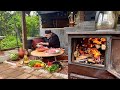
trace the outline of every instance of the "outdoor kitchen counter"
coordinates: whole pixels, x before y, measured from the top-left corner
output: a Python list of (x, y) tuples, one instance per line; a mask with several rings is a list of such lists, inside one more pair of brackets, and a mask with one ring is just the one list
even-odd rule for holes
[(85, 34), (83, 35), (88, 34), (86, 35), (93, 34), (100, 34), (98, 35), (103, 34), (107, 35), (105, 34), (111, 35), (112, 33), (112, 35), (116, 34), (114, 35), (118, 34), (119, 36), (120, 32), (120, 31), (110, 30), (98, 30), (94, 31), (86, 31), (74, 32), (68, 32), (65, 34), (72, 35), (70, 34), (74, 35), (73, 34), (79, 35), (77, 34), (83, 34), (81, 35)]

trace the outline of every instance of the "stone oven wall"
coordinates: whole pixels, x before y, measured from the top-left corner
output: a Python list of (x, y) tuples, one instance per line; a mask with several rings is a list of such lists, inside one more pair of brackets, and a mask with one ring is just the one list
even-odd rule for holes
[[(60, 40), (61, 46), (63, 48), (65, 48), (65, 53), (68, 54), (68, 38), (66, 33), (69, 32), (74, 32), (87, 31), (95, 31), (95, 22), (93, 21), (85, 21), (83, 22), (78, 25), (74, 27), (70, 27), (58, 28), (44, 28), (40, 29), (40, 36), (44, 36), (45, 32), (45, 30), (50, 30), (58, 35)], [(120, 30), (120, 25), (118, 25), (117, 30)]]

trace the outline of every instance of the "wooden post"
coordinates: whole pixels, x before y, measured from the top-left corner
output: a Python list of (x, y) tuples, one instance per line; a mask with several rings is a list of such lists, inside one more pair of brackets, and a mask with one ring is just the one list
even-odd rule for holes
[(85, 16), (84, 11), (78, 11), (76, 15), (74, 15), (74, 19), (75, 25), (79, 25), (79, 23), (83, 22), (85, 20)]
[(85, 18), (85, 16), (84, 11), (80, 11), (80, 22), (83, 22)]
[(26, 24), (25, 15), (25, 11), (20, 12), (22, 13), (22, 39), (23, 49), (26, 49), (27, 51), (27, 35)]

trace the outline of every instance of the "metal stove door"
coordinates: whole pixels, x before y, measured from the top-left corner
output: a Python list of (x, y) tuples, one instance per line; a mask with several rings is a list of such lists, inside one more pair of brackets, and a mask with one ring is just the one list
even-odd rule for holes
[(120, 37), (112, 37), (111, 42), (111, 52), (109, 64), (107, 70), (107, 71), (116, 77), (120, 79), (120, 54), (119, 56), (120, 52)]

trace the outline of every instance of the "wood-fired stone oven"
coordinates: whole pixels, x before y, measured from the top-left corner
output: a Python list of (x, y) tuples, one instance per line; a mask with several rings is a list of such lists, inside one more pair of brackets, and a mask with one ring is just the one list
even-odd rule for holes
[(69, 79), (77, 78), (80, 79), (115, 79), (120, 78), (120, 42), (120, 31), (110, 30), (106, 30), (88, 31), (81, 31), (81, 30), (78, 32), (67, 32), (68, 38), (68, 63), (69, 63), (68, 67), (69, 67), (68, 71), (69, 75)]

